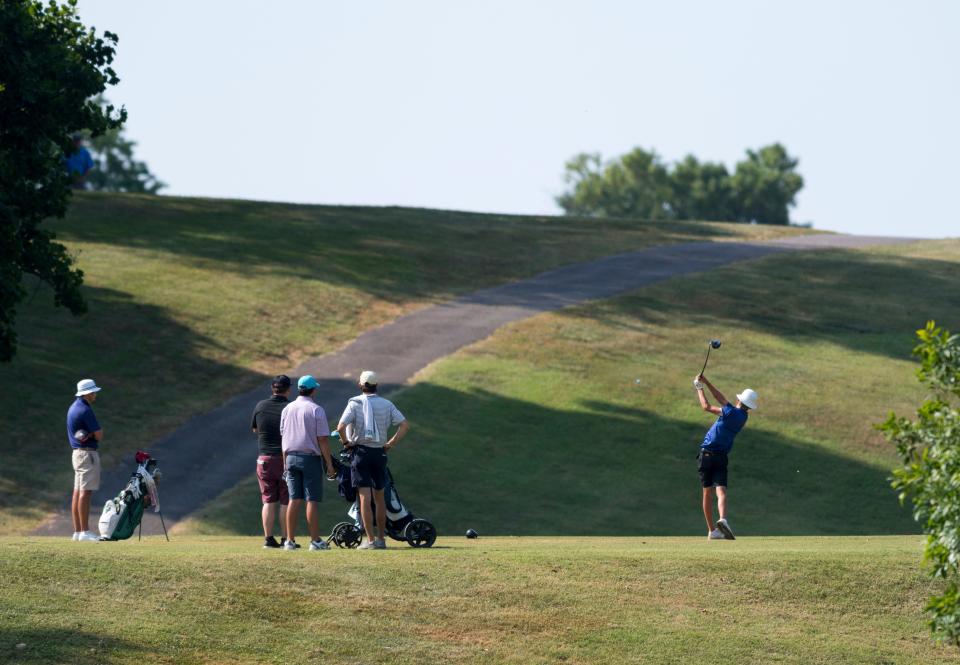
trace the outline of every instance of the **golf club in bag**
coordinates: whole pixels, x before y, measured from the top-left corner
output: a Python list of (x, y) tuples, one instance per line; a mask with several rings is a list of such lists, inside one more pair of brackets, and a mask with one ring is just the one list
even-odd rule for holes
[(144, 451), (136, 451), (135, 460), (138, 465), (124, 489), (114, 498), (105, 503), (99, 522), (100, 541), (129, 539), (137, 528), (142, 526), (142, 518), (145, 507), (153, 506), (154, 512), (159, 514), (166, 539), (170, 541), (160, 508), (157, 485), (163, 473), (157, 468), (157, 461)]

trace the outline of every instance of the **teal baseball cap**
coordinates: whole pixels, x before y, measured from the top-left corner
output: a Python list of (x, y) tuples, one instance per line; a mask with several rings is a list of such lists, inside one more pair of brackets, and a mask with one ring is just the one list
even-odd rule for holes
[(300, 377), (298, 381), (298, 389), (313, 389), (318, 387), (319, 385), (315, 378), (311, 375), (305, 375)]

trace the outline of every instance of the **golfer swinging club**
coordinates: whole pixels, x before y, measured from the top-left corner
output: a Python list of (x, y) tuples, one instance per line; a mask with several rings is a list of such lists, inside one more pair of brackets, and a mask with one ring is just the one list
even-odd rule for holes
[[(708, 431), (701, 445), (698, 457), (698, 469), (703, 489), (702, 506), (708, 532), (708, 539), (736, 539), (726, 517), (726, 499), (728, 454), (732, 447), (736, 434), (746, 425), (749, 410), (757, 408), (758, 393), (748, 388), (738, 395), (736, 405), (730, 405), (725, 396), (700, 373), (693, 381), (702, 409), (719, 417)], [(713, 524), (713, 501), (714, 487), (717, 497), (719, 520)], [(711, 406), (704, 393), (704, 385), (708, 388), (720, 406)]]

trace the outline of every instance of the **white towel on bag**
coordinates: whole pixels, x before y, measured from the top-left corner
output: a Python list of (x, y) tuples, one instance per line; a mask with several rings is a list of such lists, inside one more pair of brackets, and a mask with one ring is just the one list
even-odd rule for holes
[(363, 394), (363, 417), (364, 421), (363, 432), (363, 438), (368, 441), (380, 442), (380, 437), (372, 406), (371, 399), (377, 395)]

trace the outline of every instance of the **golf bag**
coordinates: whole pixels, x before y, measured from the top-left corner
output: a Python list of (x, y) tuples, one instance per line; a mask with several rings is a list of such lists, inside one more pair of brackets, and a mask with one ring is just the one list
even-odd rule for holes
[(157, 460), (152, 459), (147, 452), (137, 451), (135, 458), (138, 465), (124, 489), (114, 498), (105, 503), (99, 522), (100, 540), (122, 540), (130, 538), (140, 525), (145, 507), (153, 506), (154, 512), (159, 513), (160, 509), (157, 484), (162, 474), (157, 467)]
[[(432, 523), (425, 519), (416, 517), (403, 505), (397, 492), (392, 474), (388, 467), (387, 472), (387, 484), (384, 490), (386, 505), (386, 518), (385, 531), (392, 539), (407, 543), (414, 548), (431, 547), (436, 540), (437, 532)], [(352, 522), (341, 522), (334, 526), (328, 541), (342, 548), (355, 548), (361, 543), (364, 532), (357, 491), (352, 485), (351, 476), (351, 452), (346, 450), (341, 452), (339, 460), (334, 460), (337, 470), (338, 492), (351, 505), (347, 512)]]

